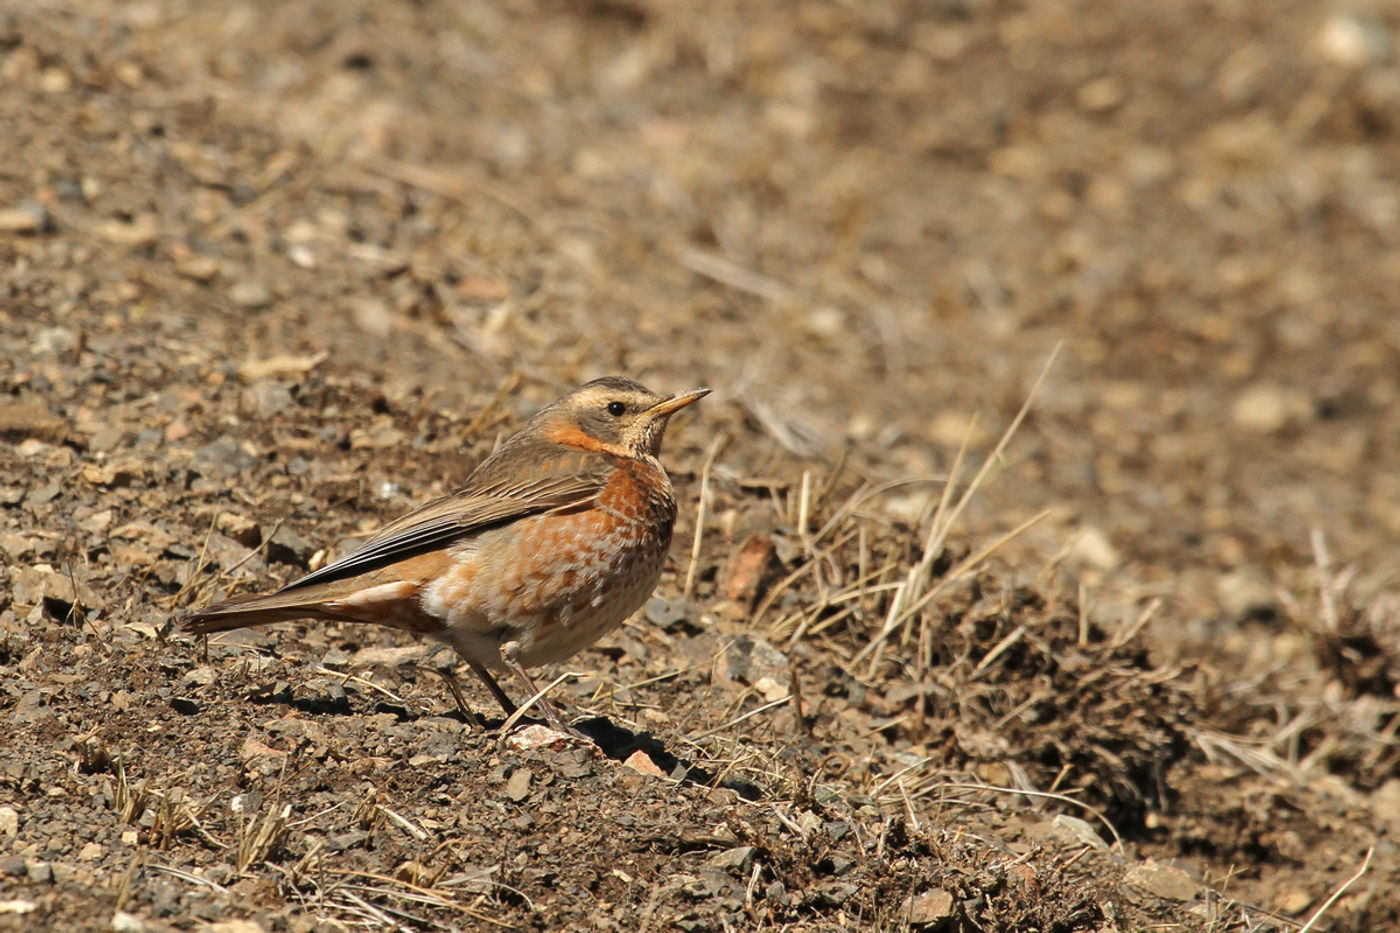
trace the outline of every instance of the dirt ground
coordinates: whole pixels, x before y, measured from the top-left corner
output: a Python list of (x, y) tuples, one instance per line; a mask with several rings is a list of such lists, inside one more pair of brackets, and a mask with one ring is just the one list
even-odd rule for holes
[[(1400, 307), (1400, 11), (1387, 3), (947, 1), (929, 3), (456, 0), (231, 3), (13, 0), (0, 5), (0, 601), (0, 930), (466, 930), (1376, 930), (1400, 928)], [(569, 664), (553, 695), (593, 742), (553, 742), (529, 727), (504, 734), (489, 695), (462, 680), (487, 729), (459, 714), (439, 676), (455, 659), (392, 631), (292, 623), (203, 642), (169, 630), (176, 610), (287, 581), (458, 480), (528, 414), (570, 386), (607, 372), (631, 375), (657, 391), (716, 390), (672, 425), (664, 454), (682, 505), (668, 571), (644, 613)]]

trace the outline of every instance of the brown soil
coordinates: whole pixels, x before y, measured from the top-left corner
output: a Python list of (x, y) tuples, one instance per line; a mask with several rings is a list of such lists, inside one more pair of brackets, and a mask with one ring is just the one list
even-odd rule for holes
[[(72, 0), (0, 11), (0, 540), (0, 928), (22, 930), (602, 929), (1281, 930), (1376, 930), (1400, 927), (1400, 606), (1393, 558), (1400, 539), (1400, 14), (1387, 6), (1288, 2), (1064, 3), (335, 2), (215, 4)], [(683, 504), (671, 568), (645, 612), (574, 661), (554, 696), (594, 741), (536, 744), (534, 729), (503, 734), (489, 697), (463, 681), (486, 730), (459, 714), (437, 676), (453, 658), (387, 630), (290, 624), (203, 643), (168, 630), (171, 613), (230, 592), (272, 588), (460, 479), (520, 419), (573, 383), (617, 371), (669, 392), (707, 383), (716, 392), (672, 426), (665, 454)], [(1007, 448), (995, 449), (1057, 344), (1062, 350)]]

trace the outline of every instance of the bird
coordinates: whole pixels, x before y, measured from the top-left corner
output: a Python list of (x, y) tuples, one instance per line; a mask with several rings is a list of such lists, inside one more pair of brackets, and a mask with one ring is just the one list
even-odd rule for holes
[(541, 409), (474, 469), (459, 488), (388, 523), (353, 552), (268, 594), (235, 597), (177, 616), (174, 622), (187, 632), (204, 635), (271, 623), (304, 619), (381, 624), (446, 644), (457, 652), (510, 717), (517, 708), (494, 675), (507, 670), (528, 693), (551, 727), (572, 732), (536, 687), (526, 668), (564, 661), (620, 625), (648, 599), (660, 579), (678, 510), (673, 486), (658, 457), (670, 417), (710, 393), (708, 387), (663, 397), (630, 378), (607, 376), (587, 382)]

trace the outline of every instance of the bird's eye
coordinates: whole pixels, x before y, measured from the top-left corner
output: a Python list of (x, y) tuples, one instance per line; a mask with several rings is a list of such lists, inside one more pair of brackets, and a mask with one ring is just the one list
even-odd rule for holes
[(620, 401), (611, 401), (606, 407), (606, 411), (611, 415), (615, 417), (620, 417), (625, 413), (626, 407), (624, 403)]

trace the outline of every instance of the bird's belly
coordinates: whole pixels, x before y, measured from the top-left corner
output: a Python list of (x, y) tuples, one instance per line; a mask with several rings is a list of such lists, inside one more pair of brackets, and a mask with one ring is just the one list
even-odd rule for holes
[[(503, 643), (516, 642), (519, 661), (527, 667), (565, 660), (619, 625), (643, 604), (658, 583), (671, 535), (657, 533), (656, 525), (641, 516), (602, 514), (591, 510), (572, 515), (548, 514), (522, 519), (509, 527), (484, 533), (462, 547), (456, 557), (458, 571), (425, 594), (424, 609), (442, 619), (446, 628)], [(482, 662), (497, 667), (492, 658)]]

